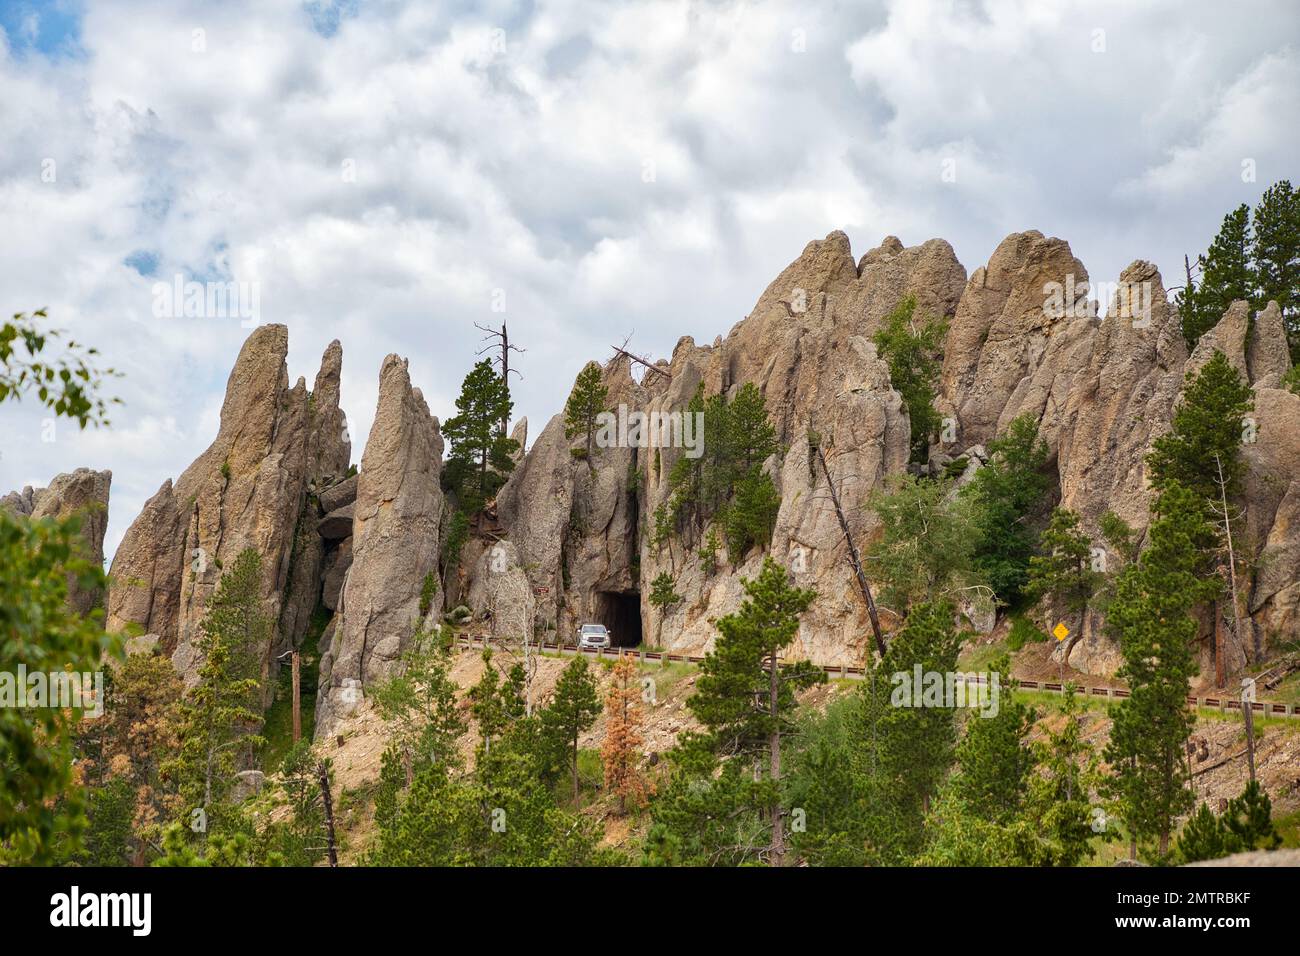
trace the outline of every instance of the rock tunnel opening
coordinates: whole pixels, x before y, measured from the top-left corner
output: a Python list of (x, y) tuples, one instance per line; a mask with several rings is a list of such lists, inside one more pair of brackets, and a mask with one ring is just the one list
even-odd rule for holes
[(600, 591), (595, 593), (595, 609), (598, 622), (604, 624), (611, 634), (612, 645), (618, 647), (634, 647), (640, 645), (642, 640), (642, 628), (639, 592), (616, 592)]

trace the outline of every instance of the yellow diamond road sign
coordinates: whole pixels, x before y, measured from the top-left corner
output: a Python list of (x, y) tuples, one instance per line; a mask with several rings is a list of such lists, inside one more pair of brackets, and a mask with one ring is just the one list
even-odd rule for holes
[(1070, 633), (1068, 628), (1062, 623), (1058, 623), (1054, 629), (1053, 632), (1058, 641), (1063, 641)]

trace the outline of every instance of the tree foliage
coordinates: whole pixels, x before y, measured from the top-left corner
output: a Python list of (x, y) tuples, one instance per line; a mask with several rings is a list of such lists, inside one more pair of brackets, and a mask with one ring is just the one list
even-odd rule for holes
[(594, 468), (594, 439), (597, 417), (606, 410), (608, 388), (603, 384), (601, 368), (596, 362), (589, 362), (578, 375), (565, 407), (565, 437), (571, 439), (580, 435), (584, 437), (586, 458), (590, 467)]
[(874, 337), (877, 352), (889, 367), (891, 385), (903, 399), (909, 414), (911, 437), (911, 459), (917, 462), (926, 462), (929, 445), (939, 430), (940, 419), (934, 405), (938, 375), (941, 367), (943, 342), (947, 331), (947, 322), (940, 317), (929, 317), (919, 322), (915, 315), (917, 304), (915, 296), (909, 294), (898, 303)]
[(505, 435), (500, 423), (509, 418), (513, 405), (507, 384), (493, 368), (490, 361), (484, 360), (475, 364), (463, 382), (461, 392), (456, 400), (457, 414), (443, 423), (442, 432), (452, 446), (444, 470), (448, 482), (455, 492), (461, 509), (475, 515), (493, 498), (514, 467), (513, 455), (519, 443)]

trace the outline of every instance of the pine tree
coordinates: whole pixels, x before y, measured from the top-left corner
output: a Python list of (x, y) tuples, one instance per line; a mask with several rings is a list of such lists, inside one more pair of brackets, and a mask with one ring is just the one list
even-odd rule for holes
[(207, 608), (195, 646), (201, 662), (197, 671), (198, 681), (181, 703), (178, 734), (181, 744), (179, 755), (165, 767), (164, 775), (175, 781), (187, 813), (202, 808), (211, 828), (224, 833), (237, 824), (233, 809), (226, 804), (241, 749), (248, 753), (264, 741), (255, 733), (261, 722), (258, 649), (269, 645), (274, 623), (261, 607), (261, 556), (252, 548), (243, 550), (222, 575)]
[(647, 790), (646, 783), (638, 768), (640, 749), (644, 742), (642, 731), (641, 693), (636, 662), (632, 657), (620, 657), (613, 667), (611, 684), (604, 701), (605, 735), (601, 749), (605, 790), (618, 798), (620, 814), (626, 813), (629, 799), (638, 806), (645, 804)]
[(825, 681), (825, 673), (807, 661), (781, 663), (780, 656), (797, 635), (800, 616), (817, 596), (813, 590), (792, 587), (787, 572), (768, 557), (756, 578), (743, 580), (746, 598), (738, 612), (718, 620), (719, 637), (712, 652), (705, 659), (688, 707), (707, 730), (701, 738), (686, 738), (685, 748), (704, 752), (686, 761), (713, 777), (711, 760), (723, 760), (727, 769), (714, 795), (725, 796), (721, 804), (715, 802), (708, 812), (726, 812), (726, 803), (733, 803), (737, 814), (746, 809), (758, 816), (758, 824), (767, 835), (766, 846), (754, 845), (755, 856), (775, 866), (784, 865), (786, 852), (785, 815), (781, 800), (782, 739), (794, 726), (795, 692)]
[(944, 706), (911, 706), (895, 696), (904, 678), (910, 682), (918, 665), (923, 673), (954, 674), (962, 641), (954, 625), (954, 610), (950, 602), (940, 601), (913, 606), (902, 628), (891, 638), (885, 656), (873, 664), (861, 689), (861, 725), (856, 735), (861, 745), (856, 757), (859, 772), (866, 778), (870, 861), (875, 865), (903, 865), (912, 861), (923, 849), (924, 820), (955, 759), (957, 732), (954, 709)]
[(745, 383), (727, 406), (726, 422), (725, 451), (730, 473), (727, 477), (732, 484), (763, 463), (779, 449), (775, 429), (769, 420), (764, 396), (753, 383)]
[(770, 542), (780, 507), (780, 496), (770, 476), (756, 464), (735, 485), (733, 498), (724, 515), (724, 527), (727, 543), (727, 552), (733, 564), (739, 563), (754, 546), (765, 548)]
[(659, 627), (661, 632), (663, 615), (667, 608), (682, 601), (682, 595), (675, 593), (673, 577), (665, 570), (655, 577), (651, 585), (650, 604), (660, 611)]
[(578, 656), (567, 665), (557, 683), (551, 704), (540, 714), (542, 734), (554, 750), (563, 754), (563, 761), (570, 771), (573, 791), (574, 807), (578, 806), (580, 795), (580, 784), (578, 770), (578, 739), (581, 733), (591, 727), (600, 712), (600, 703), (595, 682), (590, 672), (587, 660)]
[(1206, 803), (1202, 803), (1186, 823), (1178, 838), (1177, 855), (1182, 863), (1219, 859), (1243, 851), (1277, 849), (1283, 842), (1272, 821), (1271, 800), (1255, 780), (1250, 780), (1241, 795), (1228, 802), (1228, 807), (1222, 815), (1216, 816)]
[(972, 505), (976, 537), (973, 565), (1001, 601), (1014, 606), (1019, 600), (1026, 581), (1035, 538), (1032, 522), (1045, 500), (1050, 481), (1045, 469), (1048, 453), (1046, 443), (1038, 439), (1037, 424), (1030, 415), (1022, 415), (1010, 422), (1004, 434), (989, 444), (989, 462), (977, 471), (972, 481), (961, 492)]
[(376, 711), (389, 727), (389, 746), (395, 750), (403, 771), (404, 786), (409, 786), (418, 768), (428, 762), (455, 769), (460, 763), (458, 740), (467, 728), (456, 703), (456, 686), (448, 675), (449, 659), (436, 632), (417, 631), (403, 657), (399, 673), (376, 685), (371, 692)]
[(1229, 497), (1238, 492), (1244, 468), (1240, 453), (1246, 415), (1253, 409), (1253, 392), (1223, 354), (1217, 350), (1200, 371), (1188, 373), (1181, 401), (1175, 411), (1170, 431), (1156, 439), (1147, 460), (1151, 484), (1160, 491), (1173, 481), (1193, 491), (1205, 502), (1216, 502), (1220, 495), (1215, 466), (1216, 455), (1221, 463)]
[(569, 440), (581, 434), (585, 439), (585, 456), (589, 466), (594, 469), (594, 440), (597, 418), (605, 409), (609, 389), (603, 384), (601, 368), (595, 361), (588, 363), (578, 375), (565, 408), (565, 435)]
[(908, 295), (897, 305), (873, 338), (879, 355), (888, 364), (892, 386), (899, 393), (908, 409), (911, 432), (911, 457), (914, 462), (927, 461), (929, 443), (938, 431), (940, 420), (934, 405), (938, 375), (941, 366), (942, 344), (948, 327), (944, 319), (931, 317), (920, 323), (915, 317), (917, 303), (914, 296)]
[[(1082, 737), (1079, 699), (1073, 684), (1066, 684), (1060, 710), (1062, 725), (1059, 731), (1047, 730), (1047, 740), (1034, 747), (1037, 770), (1028, 781), (1028, 792), (1025, 799), (1028, 842), (1021, 842), (1020, 860), (1023, 865), (1073, 867), (1094, 855), (1095, 822), (1105, 820), (1104, 809), (1091, 805), (1091, 797), (1105, 779), (1096, 750)], [(1103, 839), (1110, 838), (1109, 830), (1101, 829)]]
[(1166, 857), (1174, 821), (1192, 805), (1183, 750), (1195, 720), (1185, 705), (1189, 679), (1196, 671), (1193, 647), (1197, 631), (1197, 621), (1189, 614), (1195, 605), (1213, 597), (1222, 586), (1217, 578), (1206, 578), (1203, 567), (1205, 542), (1213, 539), (1213, 529), (1206, 523), (1203, 505), (1196, 494), (1171, 480), (1155, 504), (1156, 519), (1150, 529), (1150, 545), (1138, 561), (1121, 572), (1107, 622), (1120, 644), (1124, 662), (1116, 675), (1128, 682), (1130, 696), (1113, 707), (1114, 724), (1105, 755), (1115, 774), (1107, 784), (1130, 833), (1131, 855), (1135, 857), (1139, 841), (1158, 837), (1158, 857)]
[(1300, 365), (1300, 192), (1293, 189), (1289, 180), (1282, 180), (1266, 190), (1255, 210), (1253, 253), (1255, 295), (1252, 300), (1256, 309), (1263, 309), (1270, 300), (1276, 301), (1281, 309), (1290, 345), (1292, 362)]
[(289, 808), (289, 816), (270, 825), (265, 836), (267, 844), (280, 854), (286, 866), (312, 866), (325, 857), (325, 817), (317, 770), (317, 763), (308, 740), (304, 739), (293, 746), (283, 760), (277, 785)]
[(504, 679), (493, 663), (493, 654), (490, 648), (485, 648), (482, 657), (484, 668), (481, 678), (468, 692), (468, 697), (471, 702), (470, 713), (478, 723), (484, 750), (490, 750), (492, 741), (505, 733), (512, 723), (524, 715), (525, 707), (524, 695), (525, 673), (521, 664), (514, 664)]
[(1250, 780), (1241, 795), (1231, 800), (1223, 819), (1227, 832), (1231, 833), (1242, 850), (1272, 850), (1277, 849), (1283, 842), (1272, 821), (1272, 810), (1270, 797), (1261, 788), (1257, 780)]
[(1197, 809), (1189, 818), (1179, 835), (1176, 848), (1178, 859), (1184, 864), (1207, 860), (1219, 859), (1235, 851), (1229, 849), (1232, 837), (1206, 802), (1202, 802)]
[(1053, 512), (1048, 524), (1039, 539), (1039, 554), (1030, 557), (1025, 594), (1033, 600), (1046, 596), (1057, 606), (1083, 617), (1094, 594), (1101, 583), (1103, 575), (1092, 568), (1090, 539), (1079, 530), (1080, 519), (1077, 513), (1057, 507)]
[(1219, 231), (1205, 256), (1200, 258), (1203, 270), (1200, 287), (1185, 287), (1178, 295), (1176, 301), (1184, 335), (1189, 347), (1193, 348), (1202, 335), (1217, 324), (1234, 300), (1252, 301), (1255, 281), (1250, 262), (1250, 235), (1249, 208), (1244, 203), (1226, 215)]
[(461, 508), (471, 514), (478, 513), (496, 493), (514, 467), (513, 455), (519, 443), (506, 436), (500, 426), (501, 421), (509, 418), (513, 405), (507, 384), (494, 370), (489, 360), (476, 363), (464, 381), (456, 405), (458, 414), (443, 423), (442, 432), (452, 445), (446, 468), (449, 482), (456, 492)]
[(176, 795), (163, 786), (160, 770), (167, 759), (179, 746), (177, 736), (178, 708), (184, 688), (170, 659), (160, 654), (133, 654), (112, 673), (111, 684), (107, 688), (101, 740), (102, 751), (96, 763), (97, 783), (107, 777), (124, 780), (130, 785), (133, 796), (132, 859), (138, 863), (143, 861), (148, 846), (159, 842), (164, 821), (172, 819), (181, 811)]
[(1036, 712), (1013, 693), (1010, 680), (1010, 659), (1005, 653), (990, 663), (989, 670), (1000, 674), (998, 711), (992, 717), (976, 716), (968, 720), (965, 734), (956, 750), (956, 759), (960, 772), (953, 780), (956, 792), (966, 807), (984, 819), (1000, 823), (1007, 823), (1020, 811), (1028, 777), (1034, 765), (1034, 755), (1026, 739), (1037, 717)]

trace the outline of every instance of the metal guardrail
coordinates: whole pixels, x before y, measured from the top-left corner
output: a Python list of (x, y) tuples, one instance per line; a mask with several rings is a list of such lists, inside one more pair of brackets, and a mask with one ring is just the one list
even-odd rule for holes
[[(639, 661), (665, 664), (674, 662), (696, 664), (705, 660), (704, 656), (686, 655), (655, 651), (646, 651), (635, 648), (579, 648), (573, 645), (542, 642), (535, 645), (539, 652), (575, 655), (579, 653), (596, 659), (615, 658), (628, 655), (637, 657)], [(1203, 709), (1217, 709), (1223, 712), (1242, 709), (1242, 702), (1233, 698), (1199, 697), (1190, 695), (1185, 699), (1188, 707)], [(1300, 706), (1280, 702), (1254, 701), (1251, 705), (1252, 711), (1261, 715), (1300, 718)], [(1099, 686), (1076, 686), (1076, 693), (1085, 696), (1097, 696), (1112, 699), (1124, 699), (1130, 696), (1128, 689)], [(865, 675), (865, 668), (845, 665), (820, 665), (827, 676), (845, 679), (862, 679)], [(1063, 685), (1059, 682), (1045, 682), (1012, 678), (1014, 685), (1021, 689), (1063, 693)], [(484, 646), (484, 639), (461, 637), (456, 640), (459, 645), (471, 648)], [(984, 679), (978, 675), (969, 675), (965, 681), (969, 683), (985, 683)]]

